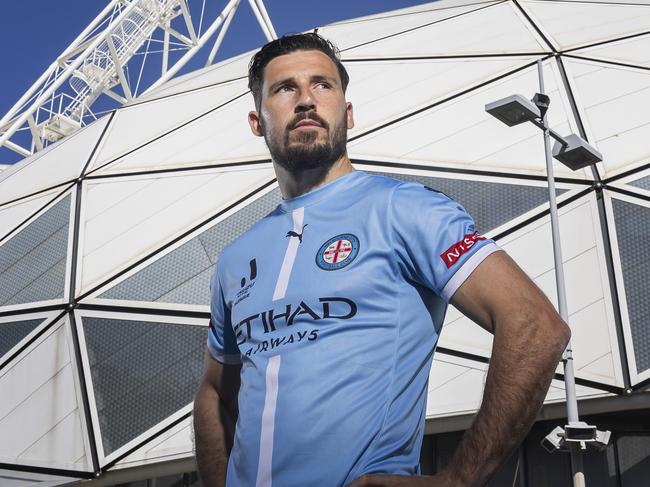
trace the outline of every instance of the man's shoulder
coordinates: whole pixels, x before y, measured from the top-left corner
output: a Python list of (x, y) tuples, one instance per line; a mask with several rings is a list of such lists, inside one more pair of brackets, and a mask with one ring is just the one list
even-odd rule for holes
[(417, 181), (413, 181), (397, 179), (389, 176), (375, 173), (374, 174), (366, 173), (368, 188), (371, 188), (371, 193), (375, 196), (386, 196), (388, 201), (395, 205), (412, 204), (418, 200), (422, 200), (428, 203), (435, 202), (443, 204), (447, 202), (453, 202), (455, 201), (443, 192)]

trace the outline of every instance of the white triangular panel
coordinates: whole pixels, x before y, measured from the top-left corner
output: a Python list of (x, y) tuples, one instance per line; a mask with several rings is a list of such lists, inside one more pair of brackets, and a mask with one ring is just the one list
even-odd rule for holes
[(81, 172), (105, 127), (109, 117), (105, 117), (46, 149), (47, 153), (37, 153), (17, 163), (10, 168), (0, 173), (0, 204), (13, 200), (19, 197), (31, 194), (77, 178)]
[[(435, 355), (429, 378), (426, 415), (427, 419), (465, 414), (472, 414), (477, 411), (481, 404), (485, 382), (487, 376), (488, 364), (477, 362), (440, 353)], [(565, 401), (565, 389), (563, 381), (553, 379), (544, 400), (545, 404)], [(609, 395), (608, 393), (598, 389), (580, 385), (576, 385), (576, 398), (585, 399)]]
[(156, 170), (183, 167), (197, 167), (237, 161), (246, 161), (264, 159), (271, 159), (263, 139), (252, 134), (247, 121), (247, 113), (254, 108), (252, 96), (247, 95), (201, 118), (178, 129), (110, 164), (99, 170), (96, 174), (117, 174), (126, 172)]
[(392, 12), (396, 15), (366, 17), (347, 22), (341, 22), (321, 27), (318, 31), (319, 34), (334, 42), (343, 52), (343, 59), (347, 57), (348, 49), (409, 30), (423, 26), (443, 21), (496, 3), (490, 2), (474, 5), (451, 6), (446, 2), (442, 2), (436, 5), (436, 3), (413, 7), (410, 12), (399, 13), (400, 11)]
[[(610, 290), (597, 206), (594, 195), (590, 194), (560, 209), (560, 227), (569, 319), (572, 335), (576, 376), (605, 384), (622, 386), (623, 379)], [(526, 272), (557, 307), (557, 296), (549, 216), (545, 217), (503, 239), (498, 243)], [(603, 365), (596, 360), (609, 355), (613, 366), (604, 374)], [(593, 371), (590, 364), (595, 364)]]
[(645, 67), (650, 67), (650, 34), (596, 46), (590, 48), (580, 49), (570, 52), (573, 55), (595, 58), (602, 60), (628, 64)]
[(153, 462), (174, 460), (179, 458), (190, 457), (194, 455), (194, 450), (192, 417), (189, 417), (133, 452), (125, 457), (116, 464), (116, 468), (128, 467), (132, 467)]
[(235, 80), (239, 78), (246, 78), (248, 73), (248, 64), (254, 52), (247, 52), (238, 56), (224, 60), (214, 65), (172, 79), (143, 96), (139, 97), (134, 103), (151, 100), (170, 95), (210, 86), (216, 84)]
[[(533, 66), (509, 76), (381, 129), (355, 140), (349, 144), (349, 155), (362, 159), (393, 160), (424, 165), (437, 164), (454, 167), (545, 175), (546, 171), (542, 133), (530, 123), (509, 128), (485, 112), (486, 104), (516, 93), (529, 97), (539, 90), (537, 67)], [(553, 100), (547, 114), (550, 127), (562, 134), (577, 132), (577, 125), (574, 119), (555, 63), (544, 63), (545, 91)], [(590, 174), (583, 170), (573, 172), (557, 161), (553, 166), (557, 176), (579, 177), (590, 178)]]
[(563, 50), (586, 44), (618, 38), (628, 35), (649, 30), (650, 22), (650, 5), (622, 5), (588, 2), (580, 2), (525, 0), (521, 0), (521, 4), (530, 12), (534, 22), (539, 22), (541, 29), (550, 36), (560, 50)]
[(619, 169), (644, 162), (650, 157), (650, 124), (645, 110), (640, 107), (650, 106), (650, 72), (640, 69), (620, 67), (588, 61), (567, 58), (564, 62), (575, 89), (575, 97), (582, 111), (584, 124), (590, 141), (603, 155), (603, 164), (605, 168), (605, 177), (615, 174)]
[[(569, 315), (569, 324), (572, 330), (572, 344), (574, 352), (574, 365), (577, 377), (605, 384), (621, 386), (623, 380), (611, 301), (597, 210), (593, 198), (589, 196), (562, 209), (560, 213), (560, 226)], [(501, 246), (528, 274), (553, 302), (557, 304), (557, 299), (549, 219), (545, 218), (527, 226), (499, 242)], [(491, 356), (492, 336), (450, 305), (441, 336), (439, 346), (446, 348), (485, 357)]]
[[(561, 380), (553, 379), (545, 399), (545, 404), (562, 402), (566, 401), (565, 383)], [(577, 384), (575, 387), (577, 400), (585, 399), (589, 399), (598, 397), (611, 396), (612, 394), (603, 391), (599, 389)]]
[(82, 243), (79, 287), (78, 292), (83, 292), (107, 277), (144, 256), (178, 234), (203, 220), (272, 178), (274, 172), (268, 167), (263, 168), (217, 171), (178, 172), (155, 177), (149, 176), (134, 177), (90, 183), (86, 189), (85, 199), (86, 203), (81, 221)]
[(78, 383), (68, 322), (66, 318), (52, 328), (9, 367), (0, 372), (0, 389), (4, 392), (0, 397), (0, 462), (75, 470), (90, 470), (84, 427), (82, 423), (83, 411), (80, 407)]
[(354, 82), (350, 84), (346, 97), (352, 101), (355, 111), (355, 128), (348, 133), (351, 137), (383, 122), (390, 120), (474, 86), (478, 85), (505, 73), (531, 63), (533, 58), (509, 57), (505, 58), (445, 60), (417, 60), (389, 62), (376, 61), (350, 62), (346, 66), (351, 78)]
[(437, 353), (434, 358), (429, 378), (427, 397), (427, 408), (426, 415), (427, 419), (437, 417), (471, 413), (479, 408), (481, 401), (487, 368), (487, 364), (471, 361)]
[(0, 241), (9, 233), (28, 219), (39, 210), (46, 205), (61, 192), (61, 188), (46, 192), (27, 198), (18, 201), (4, 206), (0, 206)]
[(473, 354), (485, 357), (490, 357), (492, 348), (493, 335), (482, 328), (460, 312), (454, 306), (449, 305), (447, 313), (440, 337), (439, 346), (446, 348)]
[(246, 80), (240, 80), (164, 98), (118, 110), (102, 143), (92, 167), (98, 167), (118, 157), (128, 151), (138, 147), (155, 138), (220, 105), (247, 91)]
[[(425, 27), (417, 29), (379, 41), (366, 44), (344, 52), (344, 59), (432, 56), (476, 55), (522, 53), (540, 53), (549, 50), (538, 37), (531, 25), (527, 22), (510, 2), (501, 3)], [(459, 35), (460, 32), (473, 34), (471, 35)]]

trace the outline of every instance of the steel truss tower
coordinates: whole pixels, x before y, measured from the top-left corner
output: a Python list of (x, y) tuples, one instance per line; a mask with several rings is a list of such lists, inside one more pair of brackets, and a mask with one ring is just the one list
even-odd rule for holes
[[(48, 68), (0, 120), (0, 147), (5, 147), (23, 156), (28, 156), (69, 135), (96, 119), (106, 111), (128, 102), (137, 96), (152, 90), (171, 78), (199, 51), (213, 41), (206, 65), (212, 64), (241, 0), (229, 0), (219, 15), (209, 23), (204, 23), (206, 11), (206, 0), (112, 0)], [(275, 31), (262, 0), (247, 0), (267, 40), (277, 38)], [(159, 76), (153, 80), (144, 78), (146, 63), (160, 63)]]

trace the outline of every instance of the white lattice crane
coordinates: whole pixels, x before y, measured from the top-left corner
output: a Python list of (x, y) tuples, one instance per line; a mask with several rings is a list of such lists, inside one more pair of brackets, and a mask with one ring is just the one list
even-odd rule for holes
[[(0, 120), (0, 147), (5, 147), (23, 156), (28, 156), (65, 137), (97, 118), (103, 111), (128, 102), (138, 95), (151, 91), (172, 77), (215, 37), (205, 65), (212, 64), (241, 0), (229, 0), (220, 13), (208, 23), (203, 21), (210, 16), (204, 0), (112, 0), (63, 52)], [(267, 40), (277, 38), (263, 0), (247, 0)], [(160, 63), (159, 77), (145, 81), (142, 73), (150, 73), (152, 63)], [(183, 53), (173, 59), (172, 53)]]

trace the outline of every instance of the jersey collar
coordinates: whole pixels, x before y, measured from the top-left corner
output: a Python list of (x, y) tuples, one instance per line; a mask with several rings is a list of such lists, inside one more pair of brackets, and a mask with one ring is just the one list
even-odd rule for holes
[(365, 173), (362, 171), (355, 170), (344, 175), (325, 185), (295, 198), (283, 199), (279, 207), (283, 212), (291, 212), (296, 208), (309, 206), (323, 199), (331, 196), (339, 192), (347, 189), (355, 185), (357, 181), (364, 177)]

